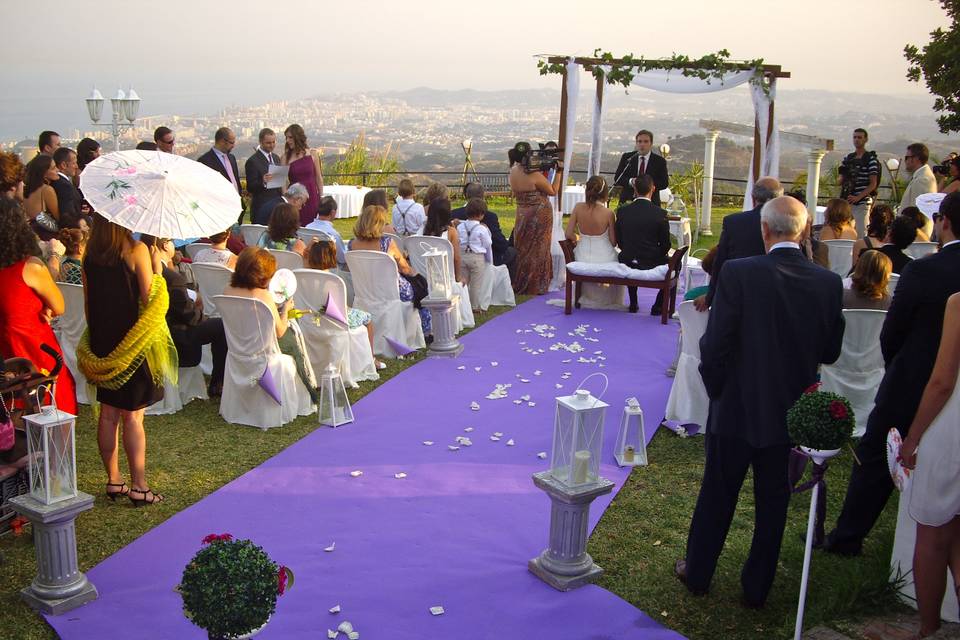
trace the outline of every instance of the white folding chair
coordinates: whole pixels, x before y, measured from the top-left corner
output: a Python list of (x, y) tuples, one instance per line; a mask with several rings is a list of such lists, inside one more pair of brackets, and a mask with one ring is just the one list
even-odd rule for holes
[(354, 306), (371, 313), (374, 326), (374, 353), (395, 358), (397, 353), (386, 341), (387, 336), (413, 349), (424, 348), (425, 342), (419, 315), (412, 302), (402, 301), (399, 296), (397, 264), (393, 257), (380, 251), (355, 250), (346, 252), (346, 259), (353, 281), (355, 295)]
[(938, 250), (938, 243), (932, 242), (915, 241), (909, 245), (904, 249), (904, 253), (914, 259), (918, 259), (934, 253)]
[(844, 278), (850, 272), (852, 264), (852, 251), (855, 240), (837, 239), (823, 241), (828, 246), (828, 258), (830, 266), (830, 270)]
[(207, 400), (208, 395), (201, 365), (191, 367), (181, 367), (178, 371), (178, 381), (176, 385), (166, 380), (164, 387), (164, 396), (162, 400), (146, 408), (145, 415), (168, 415), (177, 413), (187, 404), (196, 399)]
[(357, 388), (359, 381), (379, 379), (366, 328), (362, 326), (352, 329), (318, 311), (332, 298), (338, 308), (346, 314), (346, 288), (344, 283), (336, 274), (312, 269), (296, 269), (295, 273), (297, 280), (297, 289), (294, 297), (296, 309), (313, 312), (313, 316), (300, 322), (308, 352), (308, 356), (315, 371), (324, 371), (330, 363), (337, 367), (345, 384)]
[[(248, 425), (266, 429), (280, 426), (293, 420), (299, 415), (309, 415), (316, 410), (309, 393), (298, 376), (294, 359), (280, 352), (273, 316), (266, 304), (257, 299), (235, 296), (219, 295), (214, 297), (217, 307), (221, 310), (228, 347), (223, 388), (220, 405), (220, 414), (227, 422)], [(280, 405), (260, 386), (259, 381), (268, 368), (281, 399)]]
[(517, 306), (507, 265), (495, 265), (487, 263), (487, 271), (483, 284), (483, 290), (480, 295), (480, 309), (486, 311), (490, 305), (503, 306)]
[(204, 249), (209, 248), (212, 246), (210, 243), (205, 243), (197, 242), (195, 243), (190, 243), (184, 247), (184, 252), (188, 258), (192, 261), (195, 257), (198, 252)]
[(385, 232), (382, 235), (391, 239), (394, 243), (400, 252), (405, 255), (407, 254), (406, 241), (404, 237), (397, 234)]
[(59, 282), (57, 284), (64, 298), (65, 312), (57, 318), (53, 326), (55, 334), (63, 355), (64, 363), (75, 380), (77, 401), (83, 404), (89, 404), (86, 378), (78, 369), (76, 351), (81, 337), (86, 327), (84, 292), (82, 285), (76, 285)]
[(706, 329), (710, 313), (697, 311), (692, 300), (681, 303), (676, 309), (679, 316), (681, 328), (681, 350), (666, 407), (665, 418), (684, 424), (694, 423), (700, 425), (700, 433), (705, 430), (709, 407), (709, 399), (699, 372), (700, 358), (700, 340)]
[(895, 273), (891, 273), (888, 282), (887, 289), (887, 293), (889, 297), (893, 297), (897, 286), (899, 281), (900, 275)]
[(886, 315), (886, 310), (844, 309), (843, 313), (846, 323), (841, 354), (835, 363), (821, 366), (821, 390), (834, 392), (848, 399), (854, 411), (856, 425), (854, 437), (862, 436), (865, 431), (867, 419), (874, 406), (874, 400), (885, 370), (879, 337)]
[(335, 241), (334, 238), (325, 232), (318, 230), (302, 227), (297, 230), (297, 237), (308, 246), (310, 245), (314, 238), (316, 238), (321, 241)]
[(304, 265), (302, 256), (296, 252), (276, 249), (269, 249), (269, 251), (276, 259), (278, 269), (283, 268), (293, 270), (303, 268)]
[(261, 237), (267, 230), (267, 226), (258, 224), (242, 224), (240, 227), (240, 231), (244, 241), (247, 246), (257, 246)]
[(455, 280), (455, 274), (453, 248), (449, 240), (441, 237), (414, 235), (407, 238), (405, 243), (409, 251), (409, 260), (412, 267), (417, 273), (426, 275), (426, 261), (423, 256), (428, 251), (434, 248), (447, 253), (447, 264), (453, 286), (454, 300), (458, 307), (458, 313), (455, 319), (454, 333), (460, 333), (464, 327), (475, 327), (475, 318), (471, 306), (468, 287)]
[(220, 317), (222, 313), (217, 309), (214, 297), (222, 294), (229, 284), (234, 271), (223, 265), (212, 263), (194, 263), (193, 270), (197, 283), (199, 296), (203, 305), (204, 316), (216, 318)]

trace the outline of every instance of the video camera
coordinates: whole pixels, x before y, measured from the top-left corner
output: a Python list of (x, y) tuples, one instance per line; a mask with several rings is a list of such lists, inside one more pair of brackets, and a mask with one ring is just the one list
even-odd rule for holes
[(528, 143), (520, 142), (515, 147), (515, 151), (519, 157), (526, 173), (542, 172), (556, 169), (562, 160), (564, 150), (560, 148), (554, 143), (539, 143), (537, 149), (532, 148)]
[(934, 174), (944, 176), (950, 176), (950, 167), (957, 162), (957, 153), (952, 153), (940, 163), (942, 164), (932, 166), (932, 170)]

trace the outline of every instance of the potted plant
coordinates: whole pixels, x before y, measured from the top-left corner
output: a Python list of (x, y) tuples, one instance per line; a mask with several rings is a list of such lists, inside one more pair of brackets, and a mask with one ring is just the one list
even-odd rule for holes
[(854, 413), (847, 399), (835, 393), (820, 391), (818, 383), (808, 388), (787, 412), (788, 433), (792, 441), (819, 464), (824, 460), (837, 455), (842, 446), (848, 442), (852, 436), (855, 426)]
[(182, 596), (185, 615), (196, 625), (206, 630), (211, 640), (237, 640), (251, 637), (265, 627), (275, 610), (277, 598), (293, 585), (293, 574), (287, 567), (275, 564), (262, 549), (248, 540), (235, 540), (231, 534), (209, 534), (203, 538), (203, 546), (186, 566), (177, 590)]

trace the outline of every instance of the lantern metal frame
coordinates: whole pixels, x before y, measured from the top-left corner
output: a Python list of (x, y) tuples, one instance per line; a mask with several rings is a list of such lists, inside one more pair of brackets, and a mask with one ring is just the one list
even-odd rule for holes
[[(321, 425), (336, 427), (354, 422), (354, 417), (351, 405), (339, 369), (331, 363), (322, 373), (319, 381), (318, 420)], [(342, 404), (338, 406), (337, 397), (342, 398)], [(325, 414), (325, 407), (329, 407), (329, 411)]]
[(551, 454), (550, 473), (557, 481), (571, 488), (585, 487), (600, 481), (599, 470), (603, 441), (603, 430), (606, 410), (609, 405), (582, 388), (583, 382), (594, 376), (602, 376), (605, 380), (604, 393), (608, 382), (605, 374), (597, 373), (587, 377), (575, 391), (573, 395), (557, 397), (553, 439)]
[(447, 252), (432, 246), (423, 254), (427, 272), (426, 277), (428, 284), (428, 300), (451, 300), (453, 296), (453, 290), (452, 275), (449, 268), (449, 257)]
[(27, 440), (27, 453), (29, 461), (29, 495), (42, 504), (51, 505), (77, 497), (75, 430), (76, 416), (57, 409), (51, 406), (45, 406), (37, 413), (23, 416)]
[(631, 397), (627, 399), (621, 418), (614, 455), (619, 467), (632, 466), (646, 466), (648, 462), (646, 447), (645, 428), (643, 412), (636, 398)]

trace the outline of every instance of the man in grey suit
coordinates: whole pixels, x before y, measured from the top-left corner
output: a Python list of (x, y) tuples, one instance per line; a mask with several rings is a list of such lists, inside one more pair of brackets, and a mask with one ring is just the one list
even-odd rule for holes
[(266, 184), (270, 176), (270, 167), (280, 165), (280, 159), (273, 151), (276, 145), (276, 133), (267, 127), (259, 131), (259, 145), (252, 155), (245, 161), (245, 171), (247, 191), (251, 194), (252, 198), (250, 210), (252, 223), (266, 224), (254, 219), (264, 203), (277, 198), (281, 196), (282, 189), (278, 187), (274, 188), (267, 188)]

